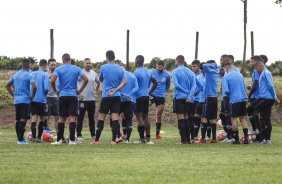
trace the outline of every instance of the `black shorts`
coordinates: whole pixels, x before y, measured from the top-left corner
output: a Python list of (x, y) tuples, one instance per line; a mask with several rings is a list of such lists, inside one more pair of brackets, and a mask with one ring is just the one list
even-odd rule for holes
[(155, 103), (156, 106), (163, 105), (165, 105), (165, 98), (163, 97), (156, 97), (152, 95), (152, 97), (154, 98), (150, 99), (151, 104)]
[(19, 103), (21, 104), (15, 104), (15, 108), (16, 120), (19, 121), (22, 119), (25, 120), (29, 119), (30, 115), (29, 114), (29, 106), (31, 105), (27, 104)]
[(271, 114), (271, 108), (275, 101), (274, 99), (270, 99), (261, 98), (254, 100), (250, 105), (254, 110), (256, 112), (260, 112), (262, 116), (263, 115), (266, 114), (266, 116), (270, 116), (268, 115)]
[(132, 118), (133, 116), (134, 106), (133, 102), (129, 101), (124, 101), (126, 102), (121, 102), (120, 109), (120, 113), (124, 113), (125, 118)]
[(202, 114), (204, 102), (198, 102), (195, 110), (195, 114), (203, 115)]
[(194, 103), (189, 103), (189, 110), (188, 115), (190, 116), (194, 116), (196, 107), (198, 103), (198, 101), (194, 101)]
[(189, 103), (186, 102), (186, 99), (175, 99), (174, 101), (173, 112), (177, 114), (188, 114), (189, 112)]
[(247, 115), (246, 110), (246, 102), (237, 102), (239, 103), (230, 104), (230, 113), (231, 117), (235, 117), (233, 118), (237, 117), (236, 118), (240, 116), (245, 116)]
[(30, 107), (31, 112), (32, 116), (35, 115), (41, 116), (45, 116), (46, 114), (46, 105), (45, 103), (31, 102)]
[(59, 99), (56, 97), (47, 97), (47, 103), (48, 107), (47, 112), (47, 116), (58, 116), (59, 114)]
[(73, 116), (77, 116), (78, 114), (78, 98), (75, 96), (62, 96), (60, 97), (59, 98), (59, 116), (64, 117)]
[(206, 97), (205, 101), (203, 105), (203, 108), (202, 117), (204, 117), (211, 120), (217, 119), (217, 110), (218, 106), (217, 97)]
[(120, 113), (120, 102), (121, 104), (120, 96), (116, 96), (112, 97), (106, 97), (102, 98), (101, 102), (100, 103), (99, 113), (105, 114), (112, 113)]
[(134, 111), (137, 113), (143, 112), (144, 113), (148, 113), (149, 111), (149, 97), (147, 96), (143, 96), (138, 98), (137, 97)]

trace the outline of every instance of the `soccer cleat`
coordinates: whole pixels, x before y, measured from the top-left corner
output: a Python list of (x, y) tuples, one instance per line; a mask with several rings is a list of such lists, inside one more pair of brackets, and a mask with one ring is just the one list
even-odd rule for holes
[(217, 143), (217, 141), (215, 140), (210, 140), (209, 143)]
[(59, 145), (63, 143), (63, 142), (64, 141), (61, 140), (51, 143), (53, 145)]
[(235, 139), (233, 138), (229, 140), (231, 141), (231, 143), (235, 142)]
[(163, 137), (159, 135), (155, 135), (157, 136), (154, 138), (159, 139), (163, 139)]
[(264, 145), (266, 142), (266, 140), (264, 138), (262, 142)]
[(257, 129), (255, 130), (250, 130), (248, 133), (249, 135), (256, 134), (256, 135), (259, 134), (259, 130)]
[(71, 145), (76, 145), (77, 143), (77, 141), (72, 141), (70, 140), (68, 144)]
[(261, 143), (265, 144), (271, 144), (273, 143), (269, 140), (267, 140)]
[(209, 141), (210, 139), (207, 135), (205, 138), (206, 141)]
[(25, 145), (26, 144), (30, 144), (24, 139), (21, 141), (17, 141), (17, 144), (21, 144)]
[(199, 142), (200, 143), (206, 143), (206, 140), (201, 138)]
[(100, 143), (101, 142), (97, 141), (94, 140), (91, 144), (99, 145)]
[(41, 140), (37, 138), (35, 138), (31, 141), (34, 142), (38, 142), (36, 143), (41, 142)]
[(77, 141), (83, 141), (83, 139), (80, 135), (78, 138), (77, 136)]
[(117, 145), (117, 142), (113, 141), (111, 141), (111, 145)]
[(262, 142), (258, 141), (253, 141), (249, 144), (260, 144)]
[(49, 133), (47, 132), (52, 133), (56, 133), (56, 131), (54, 131), (48, 127), (43, 127), (43, 132), (45, 133)]
[(124, 144), (125, 143), (126, 144), (130, 144), (129, 140), (125, 140)]
[(123, 141), (122, 137), (117, 138), (119, 137), (117, 137), (115, 140), (116, 143), (121, 142)]
[(239, 139), (237, 142), (236, 140), (230, 144), (240, 144), (240, 143)]
[(154, 144), (152, 141), (150, 141), (145, 144), (147, 144), (151, 145)]
[(146, 144), (148, 142), (144, 139), (140, 139), (141, 140), (137, 141), (133, 142), (136, 144)]
[(227, 138), (225, 138), (225, 139), (220, 142), (223, 143), (230, 143), (232, 141)]

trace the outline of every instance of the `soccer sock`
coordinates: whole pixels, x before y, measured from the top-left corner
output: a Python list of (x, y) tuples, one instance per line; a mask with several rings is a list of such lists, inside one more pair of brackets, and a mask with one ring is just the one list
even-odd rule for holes
[(222, 126), (225, 132), (227, 132), (227, 130), (226, 126), (227, 122), (226, 123), (227, 116), (224, 115), (226, 114), (220, 113), (219, 116), (221, 120)]
[(207, 135), (210, 139), (211, 137), (211, 124), (209, 123), (207, 123)]
[(261, 119), (260, 121), (259, 116), (255, 115), (253, 119), (254, 119), (255, 123), (256, 124), (259, 131), (259, 134), (256, 135), (255, 141), (257, 141), (261, 142), (262, 140), (262, 134), (261, 123)]
[(194, 139), (194, 117), (189, 117), (188, 122), (189, 120), (189, 130), (190, 128), (189, 132), (190, 132), (187, 136), (189, 137), (190, 136), (189, 142), (191, 138), (193, 141)]
[(254, 130), (254, 131), (258, 128), (257, 124), (255, 120), (255, 117), (253, 116), (249, 116), (249, 120), (252, 126), (252, 130)]
[(212, 134), (212, 140), (216, 140), (216, 124), (211, 124)]
[(232, 126), (230, 125), (228, 125), (226, 126), (227, 130), (227, 138), (230, 139), (232, 138)]
[(128, 118), (130, 119), (126, 119), (126, 140), (130, 141), (129, 140), (132, 132), (133, 127), (132, 124), (132, 118)]
[(18, 140), (19, 140), (19, 126), (20, 122), (18, 121), (16, 121), (15, 128)]
[(233, 130), (233, 136), (235, 140), (235, 141), (239, 141), (239, 138), (238, 133), (240, 132), (236, 131)]
[(120, 128), (118, 120), (114, 120), (113, 122), (112, 120), (112, 141), (115, 141), (118, 136), (119, 132), (119, 126)]
[(199, 117), (195, 117), (194, 120), (194, 137), (198, 137), (198, 135), (200, 124), (201, 119)]
[[(92, 137), (96, 136), (95, 135), (95, 121), (93, 120), (94, 121), (89, 121), (89, 128), (91, 136)], [(81, 135), (82, 137), (81, 133), (80, 131), (80, 137)], [(77, 132), (77, 136), (79, 136), (78, 134)]]
[(44, 123), (44, 127), (48, 127), (47, 122), (47, 118), (45, 118)]
[(267, 118), (265, 125), (265, 140), (270, 140), (271, 136), (272, 129), (272, 125), (269, 118), (268, 120)]
[(264, 140), (265, 138), (265, 120), (262, 116), (260, 120), (261, 122), (261, 134), (260, 132), (261, 136), (261, 140)]
[(140, 138), (140, 139), (144, 139), (144, 134), (145, 126), (144, 125), (142, 126), (138, 126), (138, 130)]
[(125, 136), (127, 132), (126, 128), (127, 126), (126, 123), (127, 125), (126, 119), (122, 119), (122, 125), (123, 133)]
[(31, 130), (33, 139), (37, 138), (36, 137), (36, 122), (32, 122), (31, 125)]
[(160, 133), (161, 128), (162, 124), (163, 123), (158, 123), (157, 121), (156, 126), (156, 135), (159, 135)]
[(244, 128), (243, 130), (244, 136), (244, 143), (247, 143), (247, 141), (245, 140), (249, 139), (248, 136), (248, 128)]
[(110, 117), (110, 126), (112, 130), (112, 119)]
[(150, 139), (151, 135), (150, 134), (146, 134), (146, 138), (147, 142), (150, 142)]
[(70, 122), (69, 125), (70, 139), (71, 141), (75, 141), (75, 136), (76, 122)]
[(186, 128), (185, 124), (185, 120), (184, 119), (180, 119), (179, 121), (178, 119), (178, 127), (181, 139), (181, 142), (184, 143), (187, 141)]
[(99, 141), (102, 131), (104, 127), (104, 121), (100, 120), (99, 120), (97, 124), (96, 131), (96, 136), (95, 141)]
[(202, 123), (201, 130), (201, 139), (204, 140), (205, 140), (206, 133), (207, 129), (207, 123)]
[[(227, 134), (228, 129), (227, 128), (228, 125), (231, 125), (231, 116), (230, 115), (226, 115), (225, 118), (225, 129), (224, 129)], [(232, 129), (231, 128), (231, 130), (232, 130)]]
[(43, 129), (44, 123), (43, 121), (40, 121), (38, 127), (38, 139), (40, 139), (43, 133)]
[(185, 124), (185, 128), (186, 142), (189, 142), (190, 144), (190, 132), (191, 134), (190, 127), (191, 129), (190, 124), (190, 119), (184, 119)]
[(22, 122), (22, 120), (19, 124), (19, 141), (23, 141), (24, 139), (24, 135), (26, 127), (26, 122)]
[(57, 142), (61, 140), (62, 139), (63, 139), (65, 125), (66, 124), (58, 122), (58, 126), (57, 137)]

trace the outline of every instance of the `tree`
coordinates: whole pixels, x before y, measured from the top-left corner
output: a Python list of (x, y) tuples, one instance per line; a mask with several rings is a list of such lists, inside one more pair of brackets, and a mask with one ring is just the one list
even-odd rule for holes
[(244, 45), (243, 56), (242, 65), (241, 72), (244, 76), (245, 72), (246, 60), (246, 53), (247, 37), (246, 39), (247, 35), (246, 37), (247, 20), (247, 0), (241, 0), (244, 4)]
[(282, 0), (276, 0), (275, 3), (278, 4), (282, 5)]

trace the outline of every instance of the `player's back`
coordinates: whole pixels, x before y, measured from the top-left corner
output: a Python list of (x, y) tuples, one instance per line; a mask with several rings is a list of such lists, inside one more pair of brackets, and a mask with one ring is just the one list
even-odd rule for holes
[(134, 71), (134, 75), (136, 76), (138, 82), (139, 90), (138, 90), (135, 95), (137, 99), (138, 98), (142, 96), (148, 96), (148, 91), (151, 79), (153, 78), (153, 76), (149, 70), (143, 66), (141, 67), (140, 67)]
[[(124, 73), (124, 69), (115, 63), (114, 62), (110, 62), (106, 64), (101, 66), (100, 71), (100, 78), (103, 78), (103, 84), (102, 97), (111, 97), (106, 94), (106, 93), (111, 90), (117, 88), (125, 77)], [(111, 96), (120, 96), (120, 91), (118, 91)]]
[(205, 72), (206, 83), (205, 87), (204, 92), (206, 96), (213, 96), (213, 97), (217, 96), (218, 79), (218, 75), (219, 73), (220, 67), (215, 64), (217, 63), (206, 63), (202, 65)]
[(32, 100), (33, 102), (46, 103), (46, 96), (48, 92), (49, 88), (49, 83), (48, 74), (46, 73), (42, 70), (39, 70), (31, 73), (34, 78), (35, 82), (37, 86), (37, 88), (35, 96), (33, 100)]

